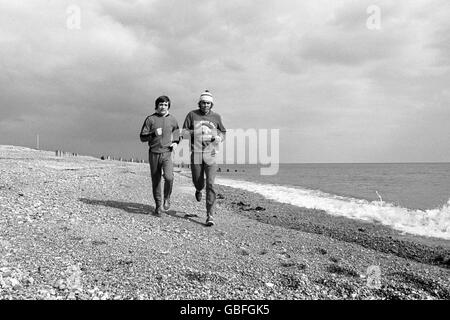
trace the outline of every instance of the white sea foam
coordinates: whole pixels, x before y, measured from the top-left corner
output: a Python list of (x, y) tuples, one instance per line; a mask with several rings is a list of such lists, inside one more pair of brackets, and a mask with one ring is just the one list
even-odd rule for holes
[(300, 188), (227, 179), (217, 177), (216, 183), (227, 186), (258, 193), (269, 199), (301, 207), (324, 210), (329, 214), (339, 216), (373, 222), (377, 222), (403, 232), (417, 235), (435, 237), (450, 240), (450, 198), (447, 204), (440, 208), (428, 210), (413, 210), (401, 207), (382, 201), (370, 201), (359, 199), (345, 197), (329, 194), (316, 190), (302, 189)]

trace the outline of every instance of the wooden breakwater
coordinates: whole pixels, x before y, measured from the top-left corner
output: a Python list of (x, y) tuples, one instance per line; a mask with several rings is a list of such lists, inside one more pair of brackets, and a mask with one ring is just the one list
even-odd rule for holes
[(62, 150), (57, 150), (56, 149), (55, 154), (57, 157), (62, 157), (71, 156), (73, 157), (78, 156), (78, 153), (67, 152)]
[[(136, 163), (148, 163), (148, 160), (134, 158), (130, 158), (116, 157), (110, 155), (104, 156), (103, 155), (99, 158), (100, 160), (115, 161), (127, 162)], [(58, 157), (76, 157), (80, 155), (77, 153), (69, 152), (62, 150), (56, 150), (54, 154)], [(240, 172), (245, 172), (245, 170), (241, 170), (231, 169), (231, 170), (228, 168), (218, 167), (217, 172), (237, 172), (242, 171)], [(174, 167), (190, 169), (190, 165), (191, 164), (182, 162), (180, 163), (174, 163)]]
[[(108, 155), (106, 156), (102, 156), (98, 158), (102, 160), (119, 161), (123, 162), (142, 163), (148, 163), (148, 161), (142, 159), (132, 158), (116, 157)], [(69, 152), (62, 150), (55, 150), (55, 156), (60, 157), (74, 157), (81, 156), (77, 153)]]

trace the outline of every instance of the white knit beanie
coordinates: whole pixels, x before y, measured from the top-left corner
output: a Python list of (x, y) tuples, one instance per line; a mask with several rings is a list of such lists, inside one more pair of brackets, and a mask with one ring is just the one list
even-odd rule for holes
[(199, 102), (200, 101), (207, 101), (213, 103), (213, 98), (211, 94), (208, 90), (205, 90), (200, 96)]

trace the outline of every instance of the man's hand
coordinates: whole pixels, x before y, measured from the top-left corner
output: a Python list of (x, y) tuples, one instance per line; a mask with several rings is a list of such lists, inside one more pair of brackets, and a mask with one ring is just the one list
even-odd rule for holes
[(178, 145), (178, 144), (174, 142), (174, 143), (171, 144), (170, 147), (172, 151), (175, 151), (177, 149)]
[(213, 137), (213, 136), (209, 134), (205, 134), (201, 136), (201, 140), (204, 141), (211, 141)]
[(214, 137), (214, 141), (218, 143), (222, 142), (222, 138), (218, 135)]

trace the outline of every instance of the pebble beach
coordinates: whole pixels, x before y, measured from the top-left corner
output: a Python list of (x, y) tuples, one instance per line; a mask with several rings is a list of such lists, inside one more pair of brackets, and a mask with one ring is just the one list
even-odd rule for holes
[(254, 193), (218, 185), (216, 226), (205, 227), (205, 203), (196, 201), (188, 169), (176, 169), (171, 209), (161, 217), (153, 215), (154, 208), (148, 164), (105, 160), (84, 156), (56, 156), (54, 151), (43, 151), (13, 146), (0, 146), (0, 300), (99, 300), (248, 299), (292, 300), (317, 299), (450, 299), (450, 241), (402, 234), (385, 226), (332, 216), (319, 210), (301, 208), (268, 200)]

